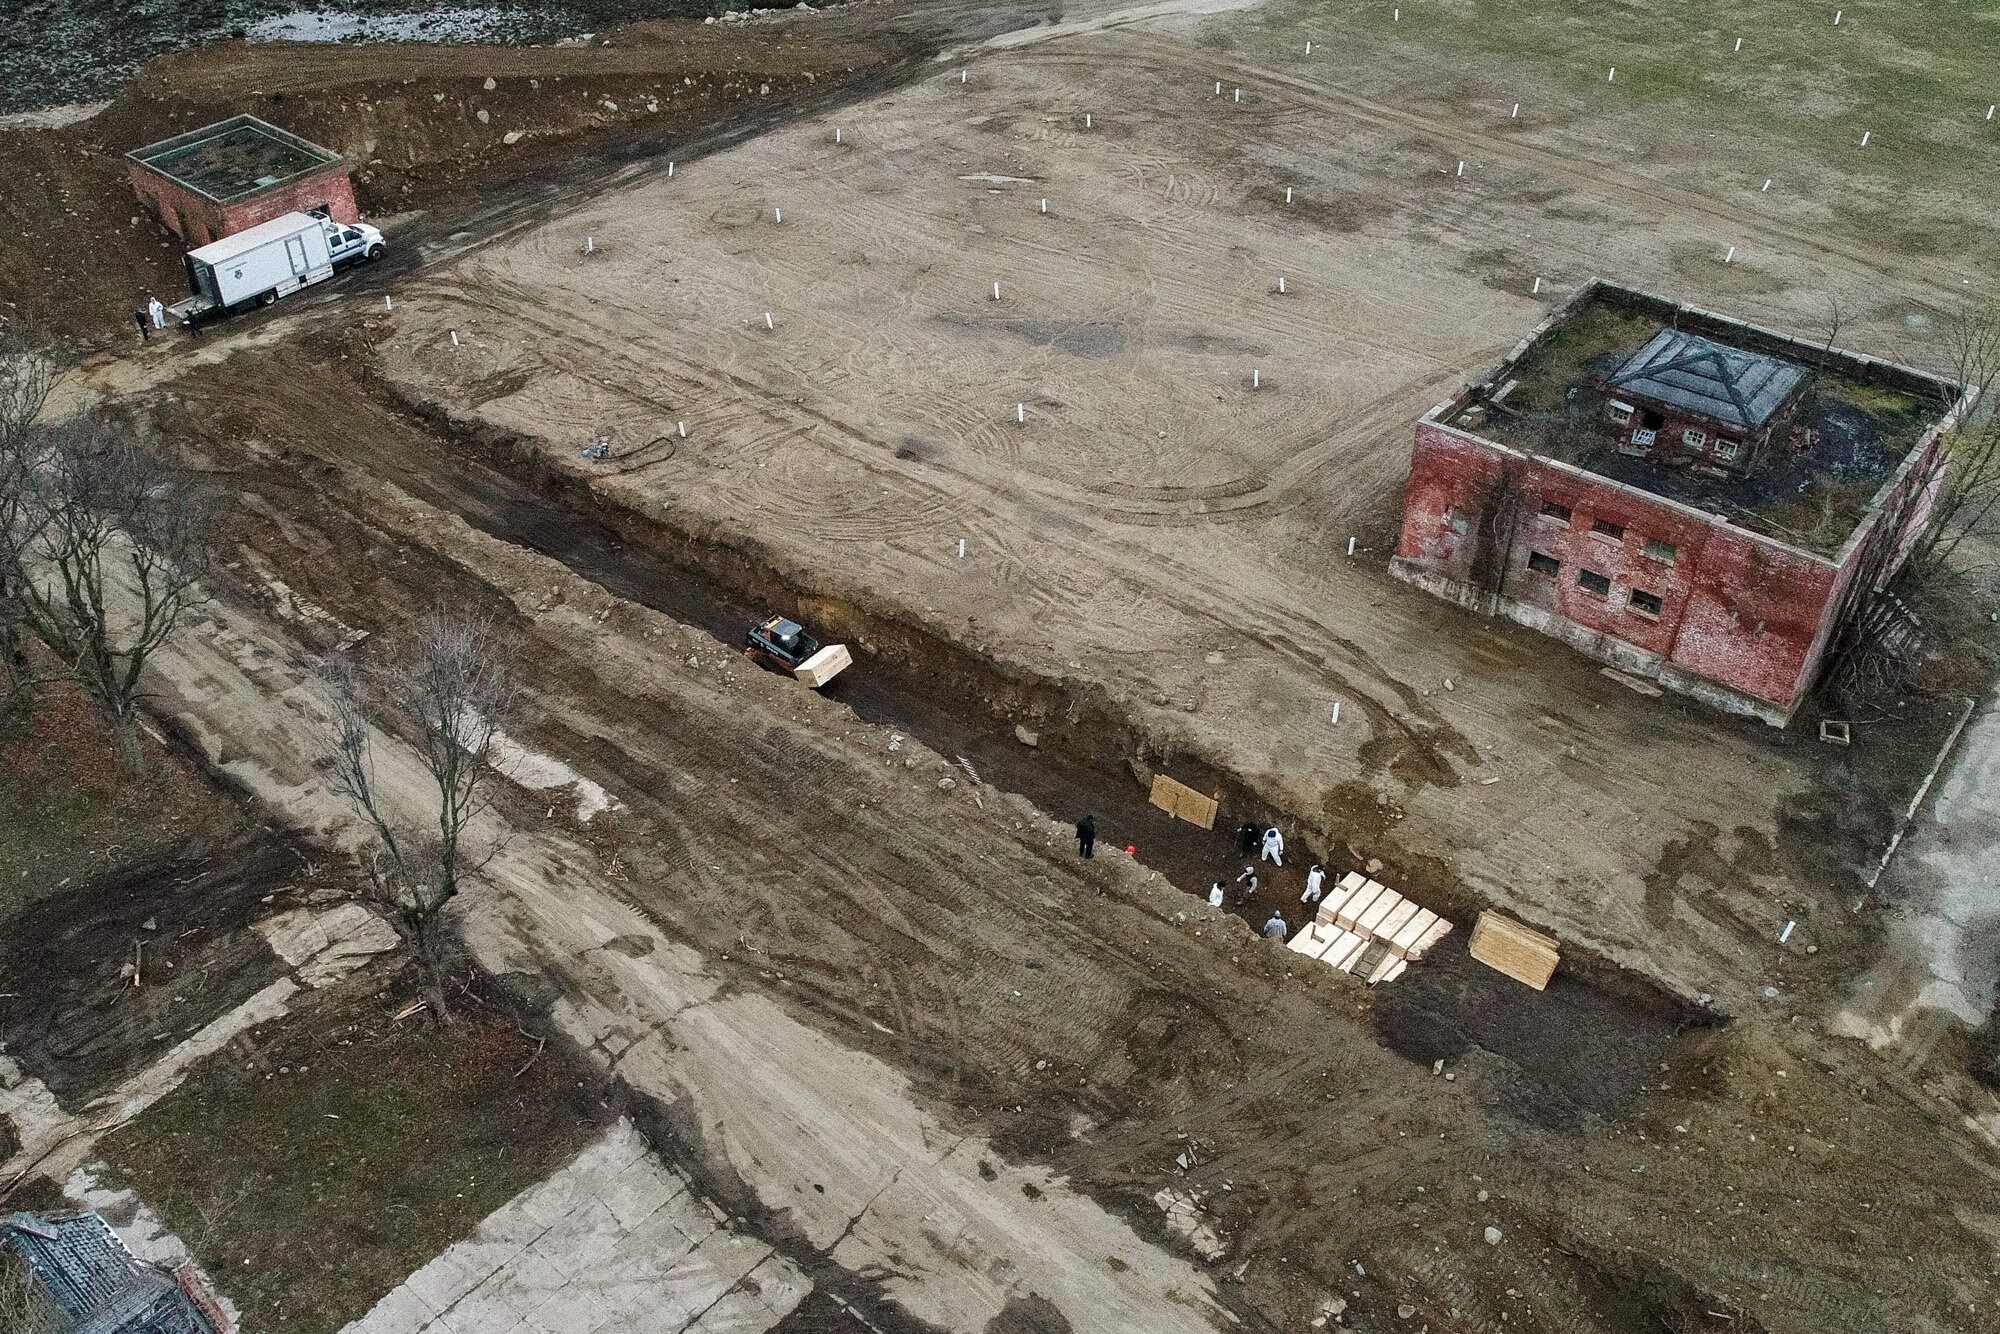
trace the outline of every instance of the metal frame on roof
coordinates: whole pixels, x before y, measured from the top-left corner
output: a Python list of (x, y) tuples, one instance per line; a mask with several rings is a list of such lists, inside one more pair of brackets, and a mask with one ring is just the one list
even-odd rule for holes
[[(127, 152), (124, 157), (135, 165), (189, 193), (221, 206), (236, 203), (346, 163), (344, 156), (246, 113)], [(215, 195), (190, 179), (158, 165), (158, 160), (244, 129), (251, 129), (285, 146), (314, 158), (313, 165), (229, 195)]]

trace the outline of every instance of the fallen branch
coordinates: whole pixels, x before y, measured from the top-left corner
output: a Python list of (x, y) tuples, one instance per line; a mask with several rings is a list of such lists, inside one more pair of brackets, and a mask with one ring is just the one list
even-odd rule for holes
[(512, 1078), (517, 1079), (529, 1069), (541, 1055), (546, 1043), (546, 1037), (538, 1039), (536, 1050), (525, 1064), (513, 1074)]

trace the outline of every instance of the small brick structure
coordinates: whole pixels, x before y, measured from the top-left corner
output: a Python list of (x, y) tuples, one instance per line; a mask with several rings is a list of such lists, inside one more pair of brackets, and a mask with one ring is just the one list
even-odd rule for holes
[(337, 222), (359, 222), (347, 161), (335, 152), (248, 115), (240, 115), (127, 153), (128, 169), (136, 194), (193, 249), (287, 213), (322, 211)]
[[(1817, 679), (1839, 629), (1884, 587), (1927, 522), (1940, 478), (1940, 438), (1971, 405), (1973, 391), (1909, 368), (1825, 347), (1594, 279), (1479, 382), (1434, 409), (1418, 422), (1392, 574), (1435, 594), (1553, 635), (1593, 658), (1734, 712), (1783, 727)], [(1673, 420), (1681, 431), (1744, 442), (1728, 458), (1694, 446), (1652, 447)], [(1682, 401), (1642, 375), (1648, 366), (1681, 370)], [(1640, 412), (1659, 411), (1662, 424), (1648, 429)], [(1657, 433), (1635, 449), (1634, 431)]]

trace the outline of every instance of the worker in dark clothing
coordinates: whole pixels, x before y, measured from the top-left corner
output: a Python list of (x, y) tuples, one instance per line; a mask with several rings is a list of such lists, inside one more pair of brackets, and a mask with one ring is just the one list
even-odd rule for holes
[(147, 316), (147, 312), (143, 309), (138, 309), (133, 312), (133, 318), (141, 333), (143, 342), (150, 342), (151, 326)]
[(1240, 826), (1238, 833), (1240, 852), (1245, 856), (1256, 854), (1262, 837), (1262, 828), (1258, 825), (1246, 822)]
[(1080, 856), (1086, 859), (1092, 858), (1096, 831), (1094, 815), (1087, 815), (1076, 824), (1076, 834)]

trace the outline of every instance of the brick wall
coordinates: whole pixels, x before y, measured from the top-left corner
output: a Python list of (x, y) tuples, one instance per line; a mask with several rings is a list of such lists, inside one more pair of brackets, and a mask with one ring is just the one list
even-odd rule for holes
[[(1428, 420), (1418, 424), (1395, 572), (1469, 605), (1483, 605), (1566, 640), (1586, 652), (1741, 711), (1782, 723), (1812, 680), (1865, 543), (1854, 544), (1841, 562), (1823, 560), (1591, 474), (1517, 455)], [(1502, 476), (1509, 473), (1519, 513), (1509, 536), (1492, 519), (1506, 489)], [(1634, 603), (1634, 590), (1660, 599), (1657, 613)], [(1544, 501), (1568, 507), (1568, 519), (1541, 514)], [(1600, 593), (1579, 581), (1586, 572), (1607, 582)], [(1599, 520), (1623, 532), (1597, 531)]]
[(193, 249), (287, 213), (325, 207), (335, 221), (352, 223), (360, 220), (346, 166), (340, 165), (224, 208), (134, 163), (128, 169), (136, 195)]

